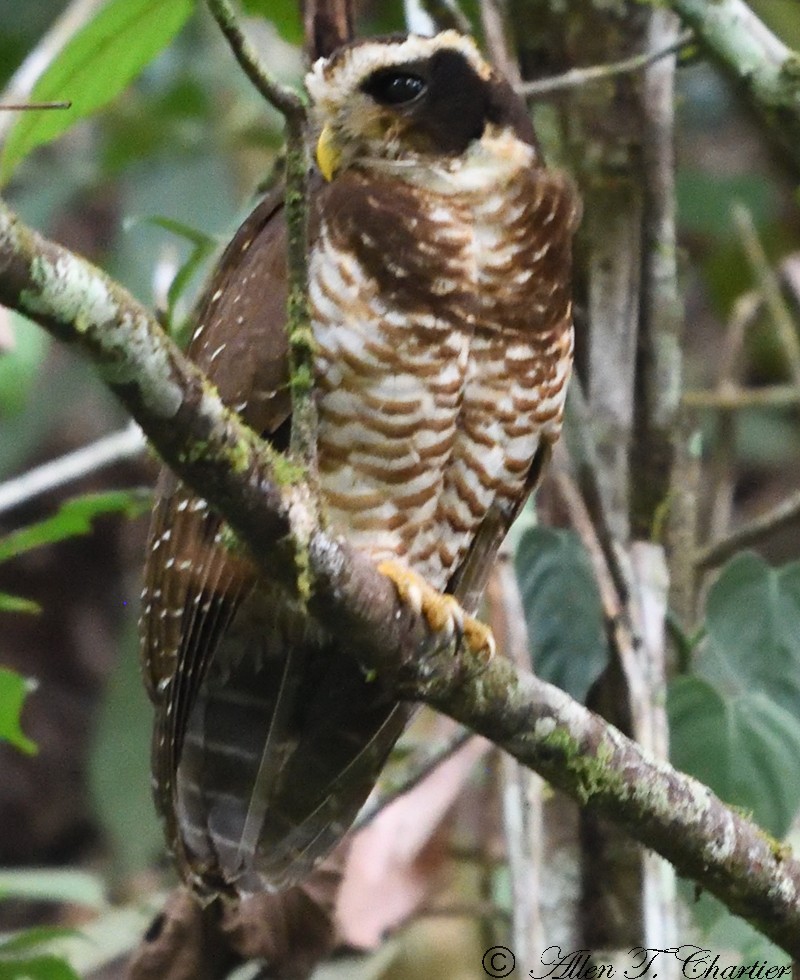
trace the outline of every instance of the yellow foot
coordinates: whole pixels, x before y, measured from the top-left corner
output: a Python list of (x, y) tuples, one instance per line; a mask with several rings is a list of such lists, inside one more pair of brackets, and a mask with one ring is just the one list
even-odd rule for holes
[(398, 561), (386, 560), (378, 564), (378, 571), (392, 581), (396, 588), (401, 600), (423, 615), (432, 631), (444, 634), (449, 637), (456, 635), (463, 639), (470, 650), (483, 656), (488, 660), (494, 656), (496, 647), (493, 635), (489, 627), (467, 614), (454, 597), (437, 591), (421, 576)]

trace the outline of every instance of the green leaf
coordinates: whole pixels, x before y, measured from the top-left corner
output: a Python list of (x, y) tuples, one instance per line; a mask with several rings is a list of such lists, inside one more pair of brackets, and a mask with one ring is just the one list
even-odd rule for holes
[(42, 545), (50, 544), (69, 538), (89, 533), (94, 519), (99, 516), (111, 513), (120, 513), (129, 518), (134, 518), (146, 512), (152, 502), (149, 491), (133, 490), (123, 490), (94, 494), (88, 494), (73, 498), (62, 505), (54, 516), (23, 528), (0, 539), (0, 562)]
[(40, 614), (41, 608), (39, 604), (32, 600), (2, 592), (0, 592), (0, 612), (9, 613)]
[[(186, 260), (178, 269), (168, 290), (167, 297), (168, 304), (167, 317), (169, 332), (174, 336), (180, 332), (180, 326), (175, 323), (175, 308), (195, 274), (206, 260), (216, 251), (220, 244), (218, 239), (181, 222), (162, 216), (148, 216), (141, 218), (134, 218), (126, 222), (126, 229), (139, 223), (157, 226), (190, 242), (193, 246)], [(183, 346), (183, 338), (178, 338), (178, 343)], [(188, 342), (188, 337), (184, 339)]]
[(591, 566), (578, 537), (571, 531), (536, 527), (524, 532), (516, 554), (516, 564), (529, 634), (534, 669), (539, 677), (559, 686), (579, 700), (583, 700), (594, 682), (606, 666), (608, 653), (602, 606)]
[(12, 349), (0, 354), (0, 417), (13, 415), (22, 411), (27, 401), (31, 385), (48, 348), (48, 336), (39, 326), (14, 313), (10, 313), (10, 324), (14, 340)]
[(694, 662), (694, 676), (678, 678), (670, 685), (668, 703), (671, 725), (671, 752), (674, 764), (705, 782), (726, 802), (748, 809), (760, 824), (779, 838), (785, 834), (800, 806), (800, 772), (795, 762), (800, 752), (800, 562), (773, 569), (754, 553), (742, 553), (727, 563), (708, 595), (705, 621), (706, 637)]
[(60, 940), (80, 937), (81, 933), (77, 930), (65, 927), (49, 926), (40, 926), (26, 929), (0, 941), (0, 956), (6, 957), (10, 954), (17, 954)]
[(20, 161), (34, 148), (56, 138), (78, 121), (107, 104), (172, 40), (194, 9), (194, 0), (108, 0), (93, 19), (66, 44), (37, 82), (31, 95), (31, 100), (70, 100), (73, 106), (69, 110), (42, 112), (23, 112), (8, 136), (0, 161), (0, 182), (6, 182)]
[[(723, 950), (735, 952), (749, 963), (759, 959), (766, 960), (771, 964), (783, 965), (786, 955), (744, 920), (730, 913), (722, 903), (708, 892), (695, 895), (695, 882), (679, 880), (679, 894), (691, 915), (693, 925), (697, 927), (705, 947), (715, 952)], [(724, 964), (720, 963), (717, 970), (721, 973)], [(698, 980), (704, 971), (697, 970)]]
[(795, 716), (800, 717), (800, 561), (775, 569), (754, 553), (744, 553), (737, 556), (726, 565), (709, 593), (706, 609), (708, 643), (697, 663), (697, 671), (722, 691), (735, 696), (754, 691), (762, 692)]
[(79, 976), (65, 960), (53, 955), (44, 955), (31, 958), (7, 961), (0, 959), (0, 980), (82, 980)]
[(0, 741), (6, 741), (28, 755), (37, 753), (37, 745), (23, 733), (20, 724), (20, 716), (26, 697), (36, 688), (36, 683), (29, 679), (24, 678), (14, 671), (0, 666)]
[(697, 677), (679, 677), (670, 683), (667, 702), (671, 735), (671, 758), (674, 765), (705, 783), (723, 800), (752, 814), (757, 822), (777, 837), (782, 837), (791, 824), (800, 802), (800, 779), (795, 761), (800, 757), (800, 721), (762, 692), (754, 690), (726, 698), (707, 681)]
[(38, 869), (21, 868), (0, 870), (0, 899), (12, 898), (77, 904), (100, 909), (105, 906), (105, 890), (102, 880), (96, 875), (71, 869)]
[(270, 21), (283, 39), (292, 44), (301, 45), (304, 38), (302, 20), (300, 14), (300, 4), (293, 0), (242, 0), (242, 6), (246, 13), (253, 16), (260, 16)]

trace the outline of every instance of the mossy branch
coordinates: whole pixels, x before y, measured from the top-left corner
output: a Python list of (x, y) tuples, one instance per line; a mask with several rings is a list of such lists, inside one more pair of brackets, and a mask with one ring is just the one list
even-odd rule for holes
[(800, 958), (800, 865), (750, 821), (724, 806), (705, 786), (648, 757), (641, 748), (566, 695), (498, 656), (488, 663), (450, 643), (435, 647), (423, 619), (399, 603), (393, 587), (366, 558), (320, 530), (307, 490), (294, 471), (221, 403), (212, 385), (181, 354), (144, 308), (101, 271), (23, 225), (4, 205), (0, 204), (0, 301), (41, 324), (56, 337), (82, 351), (141, 426), (167, 464), (226, 518), (264, 573), (293, 587), (294, 550), (305, 541), (312, 587), (310, 614), (339, 624), (365, 666), (380, 672), (403, 698), (424, 701), (496, 743), (584, 805), (611, 818), (759, 928), (788, 953)]
[(305, 102), (297, 92), (277, 82), (264, 67), (243, 32), (229, 0), (208, 0), (209, 7), (243, 71), (263, 97), (283, 115), (286, 123), (285, 192), (285, 212), (287, 227), (287, 270), (288, 280), (287, 325), (292, 404), (291, 452), (295, 459), (307, 467), (311, 486), (316, 489), (317, 416), (313, 393), (314, 346), (308, 298), (308, 177), (309, 173), (307, 119)]
[(744, 89), (752, 103), (765, 120), (795, 165), (800, 168), (800, 54), (786, 46), (757, 16), (743, 0), (667, 0), (668, 4), (695, 33), (697, 38), (723, 67)]

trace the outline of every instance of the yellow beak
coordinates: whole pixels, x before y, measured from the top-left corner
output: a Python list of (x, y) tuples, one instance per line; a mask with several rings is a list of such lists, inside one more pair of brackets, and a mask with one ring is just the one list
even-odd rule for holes
[(319, 168), (323, 176), (327, 181), (331, 181), (339, 167), (341, 160), (341, 152), (331, 125), (325, 125), (320, 135), (316, 149), (316, 157)]

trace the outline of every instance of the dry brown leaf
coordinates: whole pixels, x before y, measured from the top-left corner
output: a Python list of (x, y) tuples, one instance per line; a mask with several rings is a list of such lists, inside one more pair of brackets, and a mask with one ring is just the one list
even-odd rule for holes
[(338, 897), (335, 916), (340, 941), (346, 945), (361, 949), (376, 949), (387, 934), (407, 920), (430, 895), (447, 855), (440, 834), (446, 817), (478, 760), (488, 751), (489, 743), (474, 737), (414, 788), (387, 807), (353, 839)]

